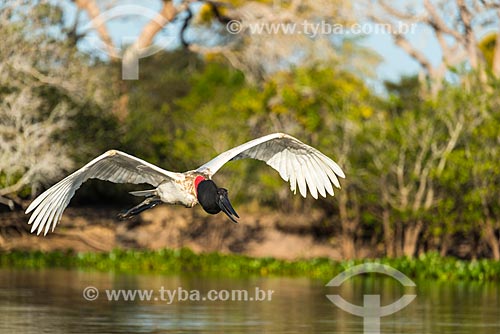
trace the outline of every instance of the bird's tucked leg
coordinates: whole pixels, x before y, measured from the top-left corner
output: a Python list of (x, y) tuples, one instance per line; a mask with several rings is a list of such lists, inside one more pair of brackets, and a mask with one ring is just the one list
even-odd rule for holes
[(136, 206), (133, 207), (124, 213), (122, 213), (118, 214), (118, 218), (121, 219), (127, 219), (139, 214), (140, 213), (153, 207), (163, 202), (158, 198), (160, 197), (153, 196), (155, 197), (151, 197), (147, 198), (142, 202)]

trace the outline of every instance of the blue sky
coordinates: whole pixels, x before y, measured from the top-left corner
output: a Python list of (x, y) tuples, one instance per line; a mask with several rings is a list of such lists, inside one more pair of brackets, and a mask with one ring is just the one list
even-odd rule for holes
[(419, 65), (401, 49), (394, 44), (391, 37), (387, 35), (372, 35), (374, 36), (369, 36), (361, 43), (364, 45), (374, 50), (382, 57), (382, 61), (376, 69), (377, 77), (381, 80), (386, 80), (397, 81), (400, 76), (418, 73), (420, 69)]
[[(404, 75), (409, 75), (418, 73), (421, 69), (419, 64), (414, 60), (404, 51), (393, 42), (392, 36), (385, 34), (374, 34), (366, 37), (362, 44), (376, 51), (383, 59), (377, 69), (377, 76), (382, 80), (389, 80), (393, 81)], [(420, 25), (416, 25), (414, 33), (410, 33), (405, 36), (414, 46), (428, 58), (433, 65), (438, 66), (441, 60), (441, 51), (438, 43), (430, 29)]]

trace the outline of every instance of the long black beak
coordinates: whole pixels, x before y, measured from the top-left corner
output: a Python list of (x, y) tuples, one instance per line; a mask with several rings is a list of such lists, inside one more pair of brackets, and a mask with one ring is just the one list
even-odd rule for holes
[(226, 189), (222, 188), (218, 188), (217, 191), (217, 203), (220, 208), (234, 223), (238, 223), (238, 221), (233, 217), (240, 218), (232, 206), (228, 198), (228, 193)]

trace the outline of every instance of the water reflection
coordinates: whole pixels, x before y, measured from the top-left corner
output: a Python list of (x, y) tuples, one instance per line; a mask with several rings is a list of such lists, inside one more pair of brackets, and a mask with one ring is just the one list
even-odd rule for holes
[[(215, 333), (363, 333), (362, 319), (351, 315), (335, 307), (324, 295), (338, 293), (351, 303), (362, 305), (362, 294), (381, 293), (382, 304), (387, 305), (409, 292), (396, 281), (379, 277), (357, 278), (345, 283), (339, 288), (325, 287), (326, 281), (286, 278), (258, 278), (232, 279), (191, 275), (173, 276), (135, 275), (89, 272), (70, 270), (53, 269), (37, 271), (0, 270), (0, 331), (7, 333), (38, 333), (42, 332), (61, 333)], [(417, 299), (404, 310), (382, 319), (382, 333), (500, 333), (500, 290), (498, 284), (493, 284), (417, 282)], [(251, 292), (257, 287), (266, 290), (274, 290), (272, 301), (253, 302), (235, 301), (185, 301), (169, 304), (165, 301), (108, 301), (104, 289), (130, 289), (159, 290), (162, 286), (166, 289), (195, 289), (204, 294), (213, 289), (247, 289)], [(82, 292), (86, 286), (96, 286), (101, 292), (100, 298), (92, 302), (84, 300)]]

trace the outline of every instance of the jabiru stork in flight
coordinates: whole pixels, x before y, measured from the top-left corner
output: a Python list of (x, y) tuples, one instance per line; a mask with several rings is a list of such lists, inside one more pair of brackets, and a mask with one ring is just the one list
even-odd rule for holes
[(287, 134), (281, 133), (274, 133), (250, 141), (220, 154), (215, 158), (196, 169), (181, 173), (168, 171), (126, 153), (115, 150), (107, 151), (57, 183), (37, 197), (26, 210), (26, 214), (32, 213), (28, 223), (32, 225), (31, 232), (47, 234), (50, 229), (54, 230), (62, 215), (76, 191), (87, 179), (99, 179), (115, 183), (150, 184), (154, 189), (131, 192), (132, 195), (147, 197), (142, 203), (119, 215), (120, 218), (129, 218), (161, 203), (183, 205), (189, 209), (199, 203), (208, 214), (216, 214), (222, 211), (235, 223), (239, 217), (229, 201), (227, 190), (216, 185), (211, 177), (227, 162), (246, 158), (251, 158), (263, 161), (277, 171), (284, 180), (289, 182), (291, 191), (296, 193), (297, 188), (305, 199), (308, 189), (313, 198), (317, 199), (319, 194), (325, 198), (327, 194), (334, 195), (332, 184), (340, 189), (338, 177), (345, 178), (344, 173), (337, 163), (316, 149)]

